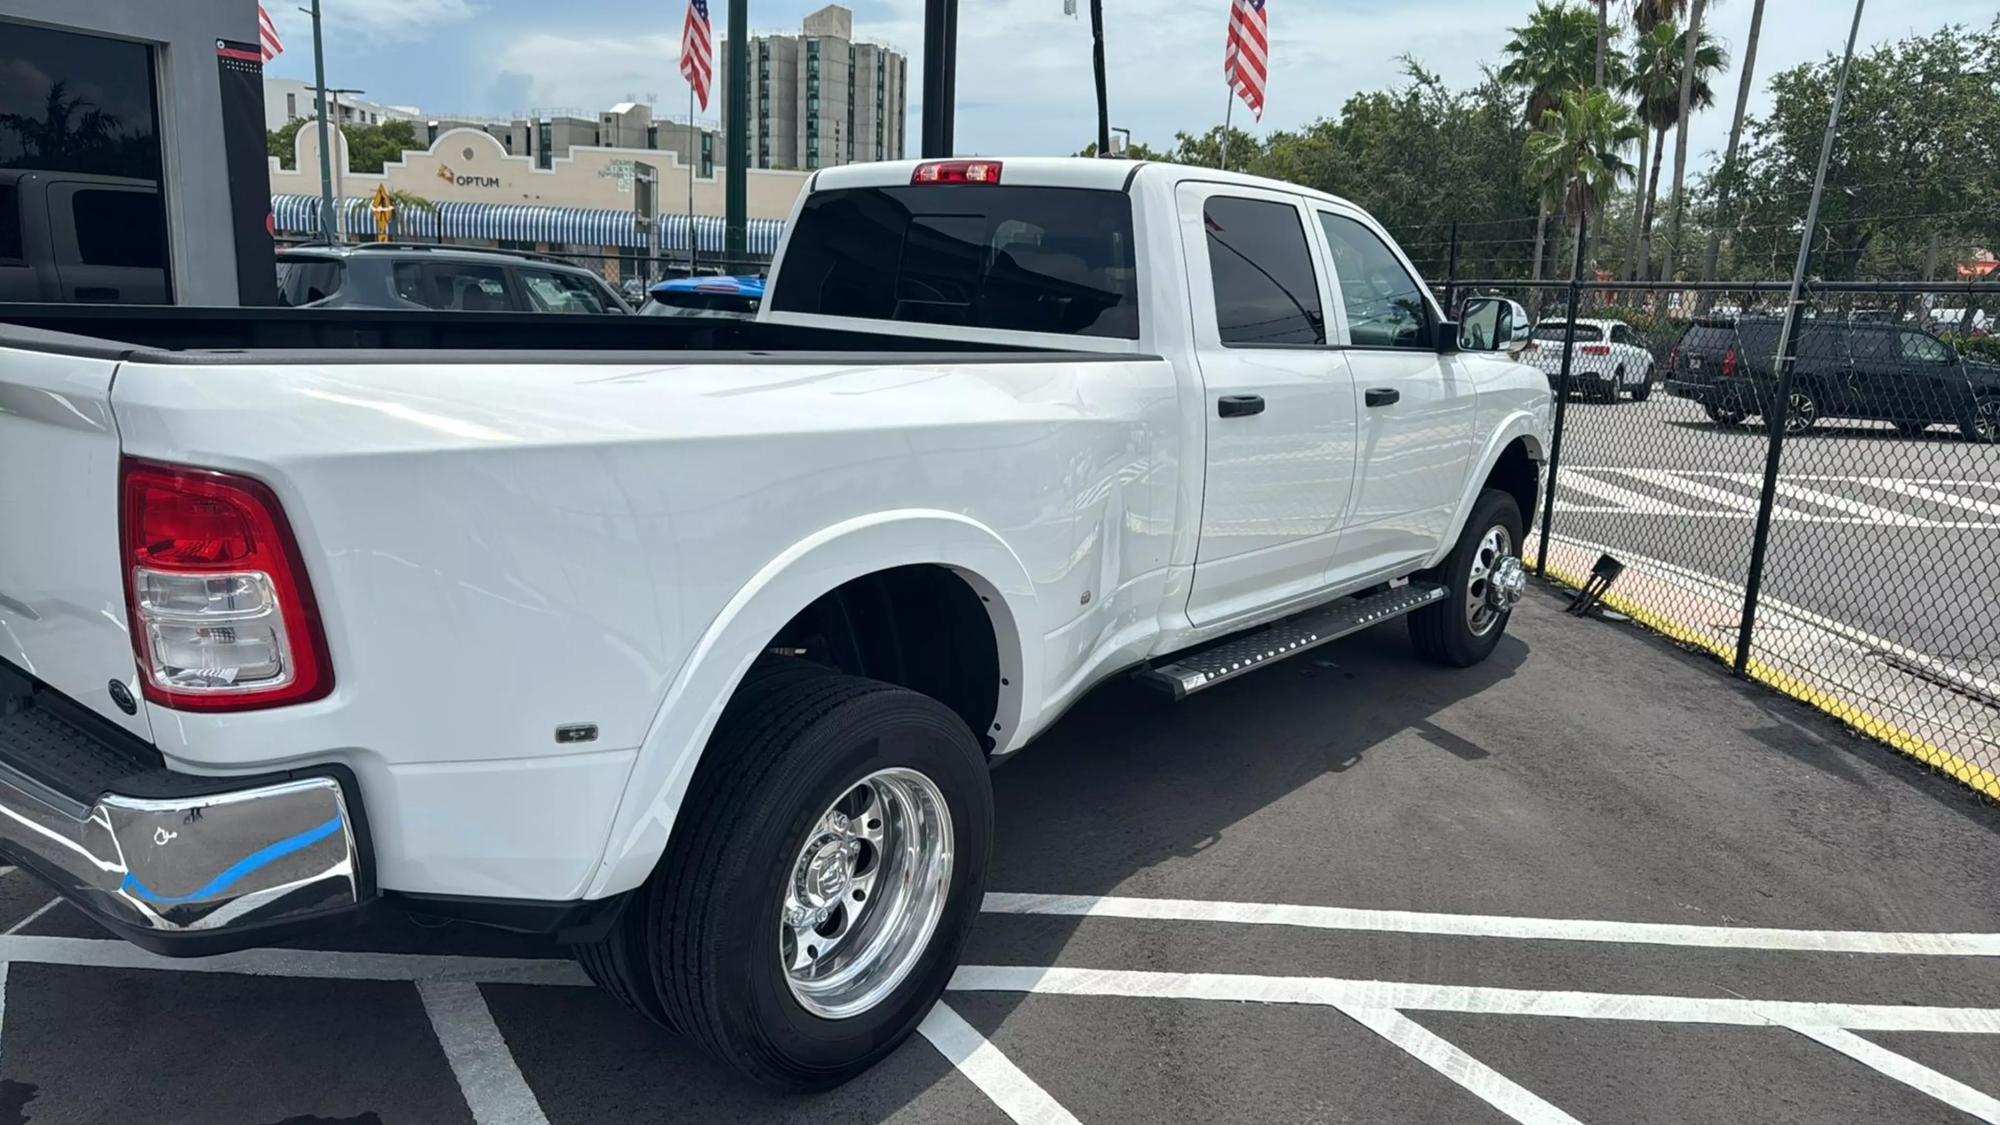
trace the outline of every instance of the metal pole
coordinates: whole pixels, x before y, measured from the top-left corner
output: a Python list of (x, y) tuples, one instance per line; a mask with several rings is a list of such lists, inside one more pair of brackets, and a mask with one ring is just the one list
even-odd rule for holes
[(1451, 224), (1446, 276), (1444, 290), (1446, 318), (1455, 319), (1455, 282), (1458, 263), (1459, 247), (1459, 222), (1455, 220)]
[(1789, 293), (1786, 316), (1781, 331), (1776, 359), (1777, 379), (1766, 414), (1769, 435), (1762, 491), (1760, 497), (1734, 666), (1736, 675), (1746, 675), (1765, 566), (1797, 347), (1797, 329), (1803, 310), (1802, 295), (1829, 164), (1839, 122), (1865, 0), (1856, 0), (1854, 15), (1832, 101)]
[[(697, 265), (695, 231), (695, 183), (696, 167), (694, 155), (688, 155), (683, 157), (687, 165), (688, 182), (687, 203), (687, 233), (689, 257), (688, 277), (695, 276)], [(696, 155), (699, 151), (699, 138), (695, 120), (695, 85), (689, 83), (689, 116), (690, 132), (687, 146)]]
[(1546, 577), (1555, 502), (1557, 473), (1560, 464), (1567, 409), (1571, 394), (1573, 349), (1579, 303), (1588, 217), (1587, 211), (1580, 211), (1571, 279), (1568, 288), (1567, 315), (1552, 437), (1548, 460), (1537, 561), (1537, 574)]
[[(725, 171), (725, 255), (731, 259), (741, 259), (747, 255), (747, 166), (749, 159), (748, 132), (751, 106), (750, 101), (747, 0), (729, 0), (728, 71), (724, 95), (727, 99), (727, 165)], [(690, 229), (691, 242), (695, 233)]]
[(348, 162), (345, 150), (345, 137), (338, 124), (338, 98), (340, 90), (324, 91), (329, 98), (332, 114), (335, 120), (332, 126), (333, 133), (343, 149), (343, 159), (333, 166), (334, 185), (333, 196), (336, 213), (336, 224), (334, 229), (340, 237), (333, 241), (344, 241), (344, 223), (346, 203), (343, 175)]
[(1231, 84), (1228, 88), (1228, 94), (1226, 102), (1225, 116), (1220, 139), (1220, 147), (1218, 168), (1223, 170), (1227, 169), (1227, 153), (1231, 119), (1233, 112), (1233, 105), (1236, 98), (1235, 86)]
[(1105, 68), (1103, 6), (1101, 0), (1090, 0), (1090, 10), (1093, 38), (1093, 67), (1097, 104), (1098, 155), (1102, 157), (1110, 155), (1110, 134), (1108, 120), (1108, 98)]
[(923, 47), (921, 155), (928, 160), (952, 156), (955, 80), (955, 32), (957, 0), (925, 0), (925, 18)]
[(317, 130), (319, 145), (322, 183), (321, 202), (321, 219), (322, 235), (329, 244), (335, 242), (336, 216), (333, 195), (324, 59), (319, 0), (312, 0), (310, 11), (312, 28), (316, 89)]

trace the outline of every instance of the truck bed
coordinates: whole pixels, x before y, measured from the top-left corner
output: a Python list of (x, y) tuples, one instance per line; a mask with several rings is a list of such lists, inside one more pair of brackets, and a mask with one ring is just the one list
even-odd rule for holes
[(1083, 353), (1010, 344), (718, 318), (415, 311), (0, 303), (0, 343), (71, 354), (159, 363), (283, 362), (289, 353), (318, 353), (310, 358), (357, 362), (412, 357), (391, 355), (421, 350), (425, 362), (491, 362), (500, 358), (563, 358), (596, 361), (641, 360), (666, 352), (697, 352), (703, 362), (795, 362), (831, 358), (889, 361), (948, 356), (961, 361), (994, 358), (1106, 358), (1102, 352)]

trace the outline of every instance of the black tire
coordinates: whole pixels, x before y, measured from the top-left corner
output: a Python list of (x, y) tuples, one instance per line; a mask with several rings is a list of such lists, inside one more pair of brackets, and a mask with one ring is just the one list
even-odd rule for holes
[[(992, 791), (984, 752), (962, 719), (936, 700), (892, 685), (832, 672), (794, 659), (762, 663), (728, 703), (681, 808), (681, 820), (654, 876), (630, 898), (610, 935), (578, 951), (591, 977), (638, 1012), (682, 1033), (756, 1082), (792, 1092), (829, 1088), (857, 1075), (894, 1050), (928, 1014), (954, 970), (979, 909), (993, 837)], [(881, 1001), (854, 1015), (832, 1020), (812, 1013), (793, 995), (780, 960), (779, 919), (792, 864), (821, 814), (864, 778), (890, 766), (918, 770), (938, 788), (951, 817), (953, 858), (944, 907), (918, 961)]]
[(1417, 575), (1419, 579), (1444, 585), (1448, 591), (1446, 598), (1408, 615), (1410, 636), (1419, 654), (1428, 661), (1458, 667), (1468, 667), (1483, 661), (1494, 650), (1504, 632), (1511, 612), (1504, 612), (1482, 633), (1475, 633), (1467, 616), (1466, 599), (1473, 562), (1490, 530), (1503, 527), (1517, 555), (1524, 540), (1523, 522), (1517, 502), (1510, 494), (1489, 488), (1480, 494), (1455, 547), (1440, 566)]
[(1650, 396), (1653, 389), (1652, 373), (1649, 369), (1645, 377), (1631, 392), (1631, 397), (1634, 402), (1645, 402)]
[(2000, 396), (1980, 398), (1974, 405), (1972, 414), (1960, 423), (1961, 435), (1968, 441), (1983, 444), (2000, 443)]
[(1710, 420), (1718, 426), (1733, 427), (1741, 425), (1746, 419), (1747, 415), (1740, 411), (1720, 408), (1714, 405), (1707, 405), (1704, 409)]
[(1820, 420), (1820, 405), (1812, 388), (1794, 387), (1790, 392), (1788, 409), (1786, 414), (1785, 427), (1787, 436), (1802, 436), (1814, 432)]

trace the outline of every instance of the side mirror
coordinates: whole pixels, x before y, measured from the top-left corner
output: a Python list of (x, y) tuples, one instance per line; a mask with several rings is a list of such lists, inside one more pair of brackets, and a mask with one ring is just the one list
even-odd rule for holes
[(1526, 310), (1517, 302), (1505, 298), (1479, 297), (1465, 301), (1459, 323), (1457, 344), (1461, 351), (1505, 351), (1517, 357), (1531, 336), (1531, 327)]

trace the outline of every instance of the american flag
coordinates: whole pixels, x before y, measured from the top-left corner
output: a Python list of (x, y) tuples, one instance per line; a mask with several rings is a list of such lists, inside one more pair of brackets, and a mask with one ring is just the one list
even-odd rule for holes
[(283, 53), (284, 48), (276, 27), (268, 12), (259, 3), (258, 8), (261, 53), (263, 62), (268, 64), (278, 55)]
[(711, 29), (707, 0), (690, 0), (685, 22), (680, 60), (680, 71), (692, 88), (703, 110), (707, 109), (709, 88), (712, 72), (712, 48)]
[(1228, 32), (1224, 71), (1227, 83), (1253, 112), (1260, 122), (1268, 70), (1268, 18), (1265, 8), (1266, 0), (1233, 0)]

